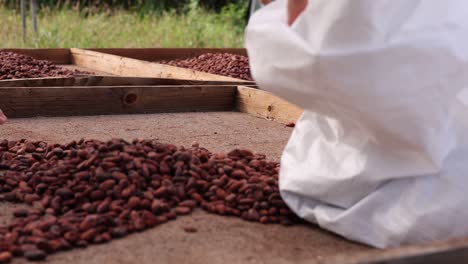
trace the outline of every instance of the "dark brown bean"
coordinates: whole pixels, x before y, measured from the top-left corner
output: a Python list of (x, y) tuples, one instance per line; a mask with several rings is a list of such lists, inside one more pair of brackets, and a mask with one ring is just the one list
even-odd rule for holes
[(183, 230), (188, 233), (194, 233), (198, 231), (198, 229), (194, 227), (190, 226), (186, 226), (182, 228), (184, 229)]
[(192, 209), (188, 207), (179, 206), (175, 208), (175, 212), (179, 215), (185, 215), (190, 213)]
[(74, 193), (68, 188), (60, 188), (55, 191), (55, 194), (61, 197), (62, 199), (67, 200), (65, 199), (70, 199), (74, 198)]
[(6, 251), (5, 252), (1, 252), (0, 255), (0, 263), (6, 263), (10, 262), (12, 258), (12, 254), (10, 252)]
[(36, 248), (31, 248), (33, 249), (26, 250), (23, 254), (26, 259), (33, 261), (37, 261), (44, 260), (46, 257), (46, 253), (43, 251)]
[[(0, 198), (8, 201), (32, 204), (33, 208), (16, 212), (11, 224), (0, 228), (0, 237), (4, 238), (4, 243), (0, 243), (0, 252), (10, 252), (16, 256), (28, 251), (41, 250), (46, 254), (75, 247), (86, 247), (90, 243), (101, 243), (158, 225), (190, 213), (199, 206), (210, 213), (238, 216), (246, 220), (287, 225), (295, 223), (296, 219), (279, 195), (278, 180), (279, 164), (266, 161), (265, 156), (245, 150), (233, 150), (227, 154), (221, 153), (213, 154), (198, 146), (188, 149), (138, 139), (130, 143), (119, 140), (104, 142), (93, 140), (73, 142), (63, 145), (57, 144), (49, 145), (43, 142), (32, 142), (33, 146), (42, 148), (40, 153), (25, 141), (0, 142), (0, 168), (8, 168), (0, 183)], [(23, 151), (19, 150), (27, 148), (33, 152)], [(189, 227), (186, 232), (195, 232)]]
[(179, 202), (179, 206), (185, 207), (189, 207), (189, 208), (193, 209), (197, 206), (197, 202), (194, 200), (186, 200), (184, 201), (180, 203)]
[(127, 228), (122, 226), (114, 228), (111, 231), (112, 238), (113, 237), (118, 238), (126, 236), (128, 233)]
[(140, 198), (136, 197), (137, 196), (133, 196), (128, 200), (127, 207), (131, 209), (139, 207), (141, 202)]
[(16, 209), (13, 213), (14, 216), (17, 217), (27, 217), (29, 215), (29, 211), (27, 209), (23, 208), (18, 208), (20, 209)]
[(90, 229), (89, 229), (80, 235), (80, 239), (86, 241), (90, 241), (94, 240), (94, 236), (95, 237), (97, 233), (96, 229), (92, 228)]

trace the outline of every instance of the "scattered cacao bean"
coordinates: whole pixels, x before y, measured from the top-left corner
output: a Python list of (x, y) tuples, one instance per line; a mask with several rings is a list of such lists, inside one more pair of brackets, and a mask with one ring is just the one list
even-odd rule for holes
[[(251, 81), (252, 77), (250, 72), (249, 59), (248, 57), (240, 55), (225, 53), (207, 53), (193, 58), (183, 59), (168, 61), (159, 61), (159, 63), (165, 64), (178, 67), (186, 68), (198, 71), (221, 75), (235, 78), (247, 80)], [(194, 147), (198, 147), (197, 143), (191, 145)]]
[(188, 233), (194, 233), (198, 231), (197, 228), (191, 226), (187, 226), (183, 228), (184, 231)]
[(20, 209), (16, 209), (13, 213), (14, 216), (17, 217), (27, 217), (29, 215), (29, 211), (28, 210), (23, 208), (18, 208)]
[[(85, 247), (91, 244), (102, 243), (176, 219), (178, 215), (187, 215), (198, 207), (215, 214), (241, 217), (246, 220), (267, 224), (280, 223), (284, 225), (295, 224), (298, 220), (279, 195), (278, 181), (279, 163), (267, 161), (265, 155), (239, 149), (226, 153), (212, 153), (196, 144), (188, 149), (151, 140), (138, 139), (130, 143), (123, 140), (114, 139), (106, 142), (91, 140), (74, 141), (64, 145), (22, 140), (16, 141), (0, 140), (0, 168), (6, 168), (0, 180), (0, 197), (7, 201), (30, 204), (34, 208), (14, 210), (12, 223), (0, 229), (0, 262), (8, 262), (12, 255), (17, 256), (22, 255), (31, 260), (44, 259), (47, 254), (76, 247)], [(196, 227), (184, 227), (185, 232), (197, 232)]]
[(44, 260), (46, 257), (46, 253), (43, 251), (36, 248), (32, 248), (25, 251), (24, 250), (24, 254), (23, 254), (26, 259), (33, 261), (37, 261)]
[[(89, 75), (92, 73), (76, 70), (72, 71), (64, 68), (59, 67), (50, 62), (43, 60), (37, 60), (29, 56), (24, 55), (11, 52), (0, 51), (0, 80), (15, 79), (32, 78), (55, 77), (68, 77), (76, 75)], [(37, 149), (35, 145), (31, 144), (32, 142), (24, 146), (19, 153), (29, 152), (30, 153), (34, 151), (39, 152), (41, 148)]]
[(10, 262), (12, 258), (12, 254), (10, 252), (6, 251), (5, 252), (1, 252), (0, 255), (0, 263), (6, 263)]

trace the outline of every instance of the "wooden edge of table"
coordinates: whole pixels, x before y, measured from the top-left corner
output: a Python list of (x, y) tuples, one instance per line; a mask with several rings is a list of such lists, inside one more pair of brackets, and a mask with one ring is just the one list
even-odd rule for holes
[(15, 87), (0, 89), (0, 107), (6, 115), (12, 118), (46, 116), (102, 115), (107, 114), (130, 114), (180, 112), (234, 111), (234, 100), (237, 86), (218, 86), (105, 86), (83, 87)]
[(43, 60), (47, 60), (52, 62), (55, 64), (71, 64), (71, 60), (70, 49), (64, 48), (53, 48), (51, 49), (0, 49), (0, 51), (7, 51), (25, 55), (33, 57), (36, 59)]
[(161, 64), (140, 60), (104, 53), (88, 50), (73, 48), (71, 50), (71, 60), (73, 64), (91, 69), (92, 70), (102, 71), (121, 76), (144, 77), (181, 79), (190, 80), (232, 81), (242, 82), (242, 80), (207, 73)]
[[(53, 48), (51, 49), (0, 49), (0, 51), (9, 51), (34, 57), (37, 59), (50, 61), (58, 65), (69, 65), (74, 63), (78, 66), (86, 70), (123, 76), (168, 78), (194, 80), (203, 80), (220, 81), (244, 83), (248, 84), (249, 81), (191, 70), (157, 63), (157, 61), (164, 60), (181, 59), (193, 57), (206, 53), (230, 53), (242, 55), (247, 55), (247, 50), (238, 48), (137, 48), (115, 48), (83, 49)], [(109, 55), (100, 57), (100, 61), (91, 55), (104, 54)], [(120, 63), (118, 58), (125, 58)], [(152, 66), (147, 68), (149, 62)]]
[[(61, 86), (65, 87), (72, 86), (117, 86), (140, 85), (187, 85), (233, 85), (246, 84), (235, 81), (216, 81), (194, 80), (173, 79), (163, 78), (133, 77), (98, 75), (81, 75), (83, 76), (59, 77), (35, 78), (25, 79), (0, 80), (0, 88), (5, 87), (52, 87)], [(255, 82), (249, 82), (248, 85), (255, 85)]]
[[(154, 61), (180, 59), (184, 59), (197, 56), (206, 53), (229, 53), (247, 56), (247, 52), (246, 49), (240, 48), (91, 48), (86, 50), (94, 51), (104, 53), (135, 59), (149, 61)], [(0, 51), (9, 51), (34, 57), (37, 59), (47, 60), (57, 64), (71, 64), (71, 56), (69, 48), (51, 48), (35, 49), (13, 48), (0, 48)]]
[(261, 90), (245, 86), (238, 86), (236, 98), (236, 109), (241, 112), (247, 113), (255, 116), (276, 121), (280, 123), (288, 123), (297, 121), (303, 112), (303, 110), (297, 106), (266, 91)]
[(468, 263), (468, 238), (464, 239), (446, 241), (441, 241), (429, 244), (423, 245), (404, 246), (396, 248), (376, 251), (365, 253), (351, 254), (341, 254), (335, 257), (327, 259), (326, 263), (339, 264), (406, 264), (423, 263), (427, 264), (450, 263)]
[(172, 60), (177, 59), (185, 59), (201, 55), (205, 53), (230, 53), (234, 54), (247, 56), (247, 52), (246, 49), (240, 48), (99, 48), (97, 49), (87, 49), (90, 50), (105, 53), (136, 59), (150, 61)]

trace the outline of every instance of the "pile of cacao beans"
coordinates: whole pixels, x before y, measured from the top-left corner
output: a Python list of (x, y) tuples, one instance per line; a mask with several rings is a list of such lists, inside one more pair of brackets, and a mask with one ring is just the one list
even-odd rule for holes
[(33, 78), (56, 77), (68, 77), (78, 75), (89, 75), (89, 72), (80, 71), (76, 70), (72, 71), (64, 68), (59, 67), (55, 65), (51, 62), (44, 60), (37, 60), (29, 56), (24, 55), (11, 52), (0, 51), (0, 80), (15, 79)]
[[(18, 204), (11, 221), (0, 227), (0, 263), (8, 262), (14, 257), (24, 257), (30, 260), (42, 260), (54, 252), (106, 242), (159, 225), (183, 215), (189, 214), (197, 207), (211, 213), (236, 217), (265, 224), (270, 223), (293, 224), (299, 221), (281, 198), (278, 189), (278, 179), (279, 163), (266, 160), (264, 154), (255, 154), (247, 150), (237, 149), (227, 153), (213, 153), (195, 143), (190, 148), (178, 147), (153, 140), (135, 139), (131, 143), (117, 138), (106, 142), (81, 139), (67, 144), (49, 144), (40, 141), (34, 142), (23, 140), (16, 141), (0, 140), (0, 201)], [(191, 228), (186, 232), (197, 232)]]
[(251, 75), (249, 63), (249, 58), (245, 56), (227, 53), (207, 53), (201, 55), (197, 57), (187, 59), (166, 61), (159, 61), (159, 63), (166, 64), (179, 67), (186, 68), (198, 71), (221, 75), (224, 76), (251, 81), (253, 80)]

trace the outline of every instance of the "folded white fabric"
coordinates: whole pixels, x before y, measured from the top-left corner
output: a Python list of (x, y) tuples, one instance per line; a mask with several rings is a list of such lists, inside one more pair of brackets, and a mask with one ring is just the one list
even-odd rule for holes
[(460, 0), (310, 0), (306, 10), (290, 28), (286, 22), (286, 0), (279, 0), (257, 12), (252, 18), (247, 29), (246, 44), (250, 58), (253, 75), (261, 88), (272, 92), (304, 108), (305, 112), (297, 124), (281, 160), (280, 189), (284, 200), (299, 216), (350, 239), (381, 248), (459, 237), (468, 236), (468, 17), (468, 1)]

